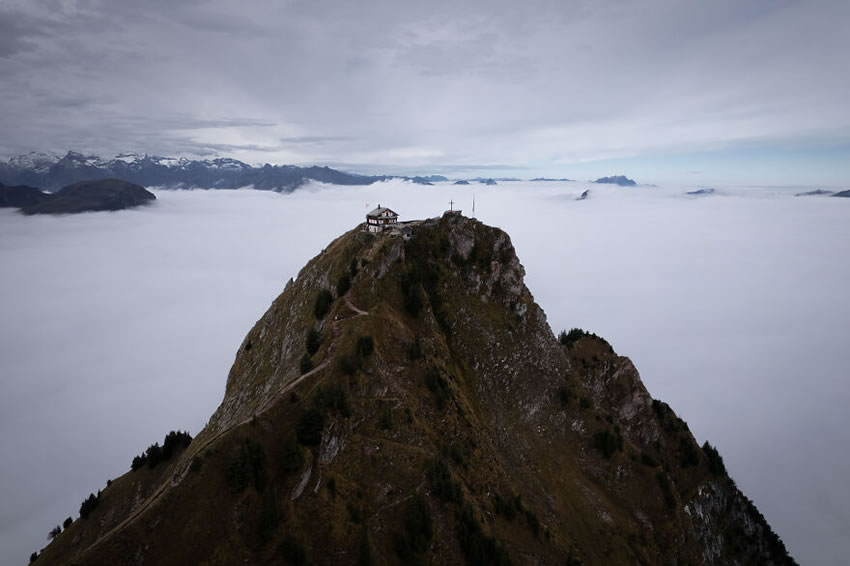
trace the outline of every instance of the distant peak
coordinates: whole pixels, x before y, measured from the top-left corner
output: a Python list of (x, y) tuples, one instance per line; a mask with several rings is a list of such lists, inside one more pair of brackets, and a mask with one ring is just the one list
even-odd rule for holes
[(622, 186), (635, 186), (637, 182), (622, 175), (613, 176), (598, 178), (594, 183), (605, 184), (616, 184)]

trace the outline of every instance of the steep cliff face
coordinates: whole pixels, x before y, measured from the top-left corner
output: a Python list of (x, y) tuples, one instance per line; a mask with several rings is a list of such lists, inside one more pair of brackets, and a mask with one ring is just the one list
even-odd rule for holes
[(372, 564), (419, 563), (446, 564), (793, 564), (763, 518), (727, 476), (720, 457), (710, 446), (698, 447), (683, 421), (665, 404), (651, 398), (629, 359), (618, 356), (604, 339), (578, 331), (556, 337), (523, 281), (524, 272), (506, 233), (461, 216), (449, 216), (412, 226), (413, 238), (353, 230), (333, 242), (292, 280), (240, 345), (222, 403), (205, 428), (173, 462), (131, 472), (111, 483), (88, 519), (77, 520), (46, 549), (36, 563), (79, 564), (259, 563)]

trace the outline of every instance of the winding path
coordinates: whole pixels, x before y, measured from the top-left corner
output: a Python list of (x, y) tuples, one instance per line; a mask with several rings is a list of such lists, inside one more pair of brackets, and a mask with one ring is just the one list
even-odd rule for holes
[(347, 306), (357, 314), (354, 316), (361, 316), (368, 315), (369, 313), (358, 308), (351, 303), (348, 292), (344, 296), (344, 301)]

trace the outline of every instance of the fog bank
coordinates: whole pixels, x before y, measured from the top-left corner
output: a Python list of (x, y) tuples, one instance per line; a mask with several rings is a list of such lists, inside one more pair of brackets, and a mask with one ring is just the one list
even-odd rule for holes
[[(794, 189), (720, 188), (711, 196), (690, 197), (682, 187), (619, 188), (579, 183), (503, 183), (495, 187), (439, 185), (431, 187), (395, 181), (366, 187), (312, 186), (289, 195), (252, 191), (158, 191), (156, 204), (138, 210), (56, 217), (25, 217), (0, 209), (0, 445), (0, 490), (0, 562), (20, 565), (45, 544), (49, 529), (77, 513), (82, 499), (129, 469), (131, 458), (175, 428), (198, 433), (223, 396), (226, 376), (242, 338), (299, 268), (337, 236), (361, 222), (366, 211), (380, 203), (410, 219), (439, 215), (453, 198), (470, 216), (474, 194), (476, 218), (507, 230), (527, 271), (526, 283), (546, 313), (554, 331), (578, 326), (605, 336), (619, 354), (631, 356), (651, 394), (669, 403), (699, 439), (717, 445), (740, 489), (753, 500), (801, 564), (840, 564), (850, 550), (850, 491), (843, 485), (850, 472), (849, 444), (850, 301), (845, 297), (850, 284), (850, 199), (793, 197)], [(586, 187), (592, 191), (588, 200), (574, 200)]]

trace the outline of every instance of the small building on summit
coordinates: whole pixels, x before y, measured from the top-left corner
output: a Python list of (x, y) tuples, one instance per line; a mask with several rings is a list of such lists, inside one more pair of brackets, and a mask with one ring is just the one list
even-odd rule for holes
[(379, 232), (387, 228), (394, 227), (398, 221), (398, 214), (390, 209), (382, 206), (379, 203), (378, 207), (366, 214), (366, 230), (370, 232)]

